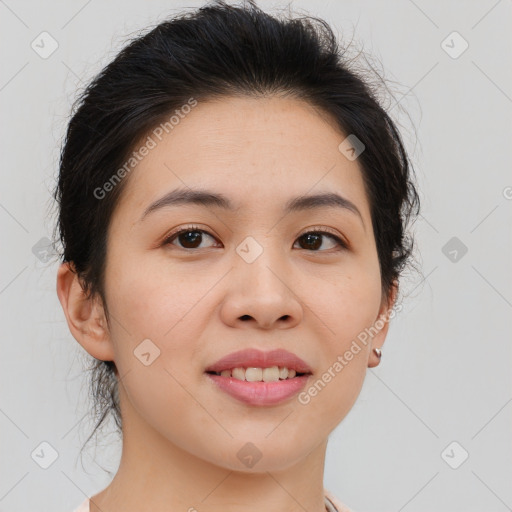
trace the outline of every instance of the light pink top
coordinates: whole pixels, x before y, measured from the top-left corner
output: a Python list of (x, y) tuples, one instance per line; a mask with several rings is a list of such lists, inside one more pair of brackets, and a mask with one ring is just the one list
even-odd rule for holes
[[(324, 488), (324, 492), (326, 499), (326, 510), (329, 512), (355, 512), (346, 506), (342, 503), (329, 491)], [(89, 498), (87, 498), (72, 512), (90, 512), (89, 502)], [(331, 503), (335, 506), (332, 509)]]

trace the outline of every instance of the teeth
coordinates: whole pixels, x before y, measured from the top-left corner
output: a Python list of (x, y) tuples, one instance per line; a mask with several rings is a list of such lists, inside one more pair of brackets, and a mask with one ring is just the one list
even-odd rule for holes
[(263, 381), (264, 382), (275, 382), (281, 380), (290, 379), (296, 377), (296, 370), (283, 367), (274, 366), (267, 368), (258, 368), (250, 367), (246, 369), (241, 367), (234, 368), (233, 370), (224, 370), (219, 374), (224, 377), (232, 377), (239, 380), (243, 380), (251, 382)]
[(231, 373), (232, 373), (232, 377), (233, 377), (240, 380), (245, 380), (245, 370), (242, 368), (234, 368)]

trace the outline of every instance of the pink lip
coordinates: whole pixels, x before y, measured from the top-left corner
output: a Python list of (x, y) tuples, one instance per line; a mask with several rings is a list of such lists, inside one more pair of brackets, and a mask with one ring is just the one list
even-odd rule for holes
[(219, 388), (233, 397), (247, 404), (257, 406), (266, 406), (276, 404), (288, 399), (301, 391), (305, 386), (310, 375), (306, 375), (284, 380), (273, 382), (251, 382), (239, 380), (232, 377), (224, 377), (214, 374), (206, 374)]
[(284, 349), (278, 349), (267, 352), (264, 352), (257, 349), (245, 349), (227, 355), (205, 369), (206, 372), (220, 372), (224, 370), (240, 367), (245, 368), (251, 367), (262, 368), (266, 368), (274, 366), (283, 367), (290, 369), (294, 369), (298, 373), (312, 373), (311, 369), (306, 362), (294, 354)]
[(228, 355), (206, 368), (205, 372), (220, 372), (238, 367), (245, 368), (251, 367), (262, 368), (268, 368), (274, 366), (293, 369), (298, 373), (303, 373), (307, 375), (298, 375), (293, 378), (271, 382), (252, 382), (244, 381), (231, 377), (225, 377), (211, 373), (206, 374), (219, 388), (233, 397), (247, 404), (261, 406), (277, 404), (295, 395), (303, 389), (312, 371), (308, 364), (296, 355), (284, 349), (278, 349), (266, 352), (255, 349), (245, 349)]

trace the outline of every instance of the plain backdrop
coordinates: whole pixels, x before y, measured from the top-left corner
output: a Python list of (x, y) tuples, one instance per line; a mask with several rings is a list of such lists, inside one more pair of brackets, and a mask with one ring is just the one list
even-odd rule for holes
[[(390, 84), (394, 97), (385, 102), (399, 126), (415, 166), (423, 211), (414, 226), (422, 274), (411, 272), (404, 280), (403, 309), (392, 321), (380, 366), (369, 370), (357, 404), (329, 438), (324, 485), (357, 512), (512, 511), (512, 395), (511, 376), (512, 278), (511, 265), (512, 177), (511, 173), (512, 113), (512, 4), (510, 0), (468, 1), (311, 1), (291, 1), (292, 10), (326, 18), (340, 37), (362, 47)], [(0, 287), (1, 335), (0, 380), (0, 511), (23, 512), (34, 511), (69, 512), (87, 497), (106, 487), (117, 468), (121, 445), (110, 423), (95, 449), (94, 440), (80, 455), (80, 449), (92, 429), (83, 350), (69, 332), (55, 289), (57, 264), (43, 248), (53, 233), (54, 216), (50, 213), (61, 142), (75, 95), (136, 32), (184, 9), (202, 6), (202, 1), (65, 0), (39, 1), (1, 0), (0, 5), (0, 106), (1, 110), (0, 221), (2, 237)], [(287, 6), (282, 2), (259, 0), (258, 5), (270, 12)], [(33, 47), (44, 36), (46, 52), (58, 45), (48, 57)]]

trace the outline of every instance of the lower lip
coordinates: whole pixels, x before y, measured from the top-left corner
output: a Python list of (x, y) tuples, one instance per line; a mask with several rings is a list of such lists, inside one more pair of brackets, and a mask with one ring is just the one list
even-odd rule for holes
[(286, 400), (300, 392), (305, 386), (310, 374), (283, 380), (271, 382), (252, 382), (244, 381), (230, 377), (225, 377), (214, 374), (205, 374), (213, 380), (220, 389), (235, 398), (249, 405), (264, 406), (277, 404)]

